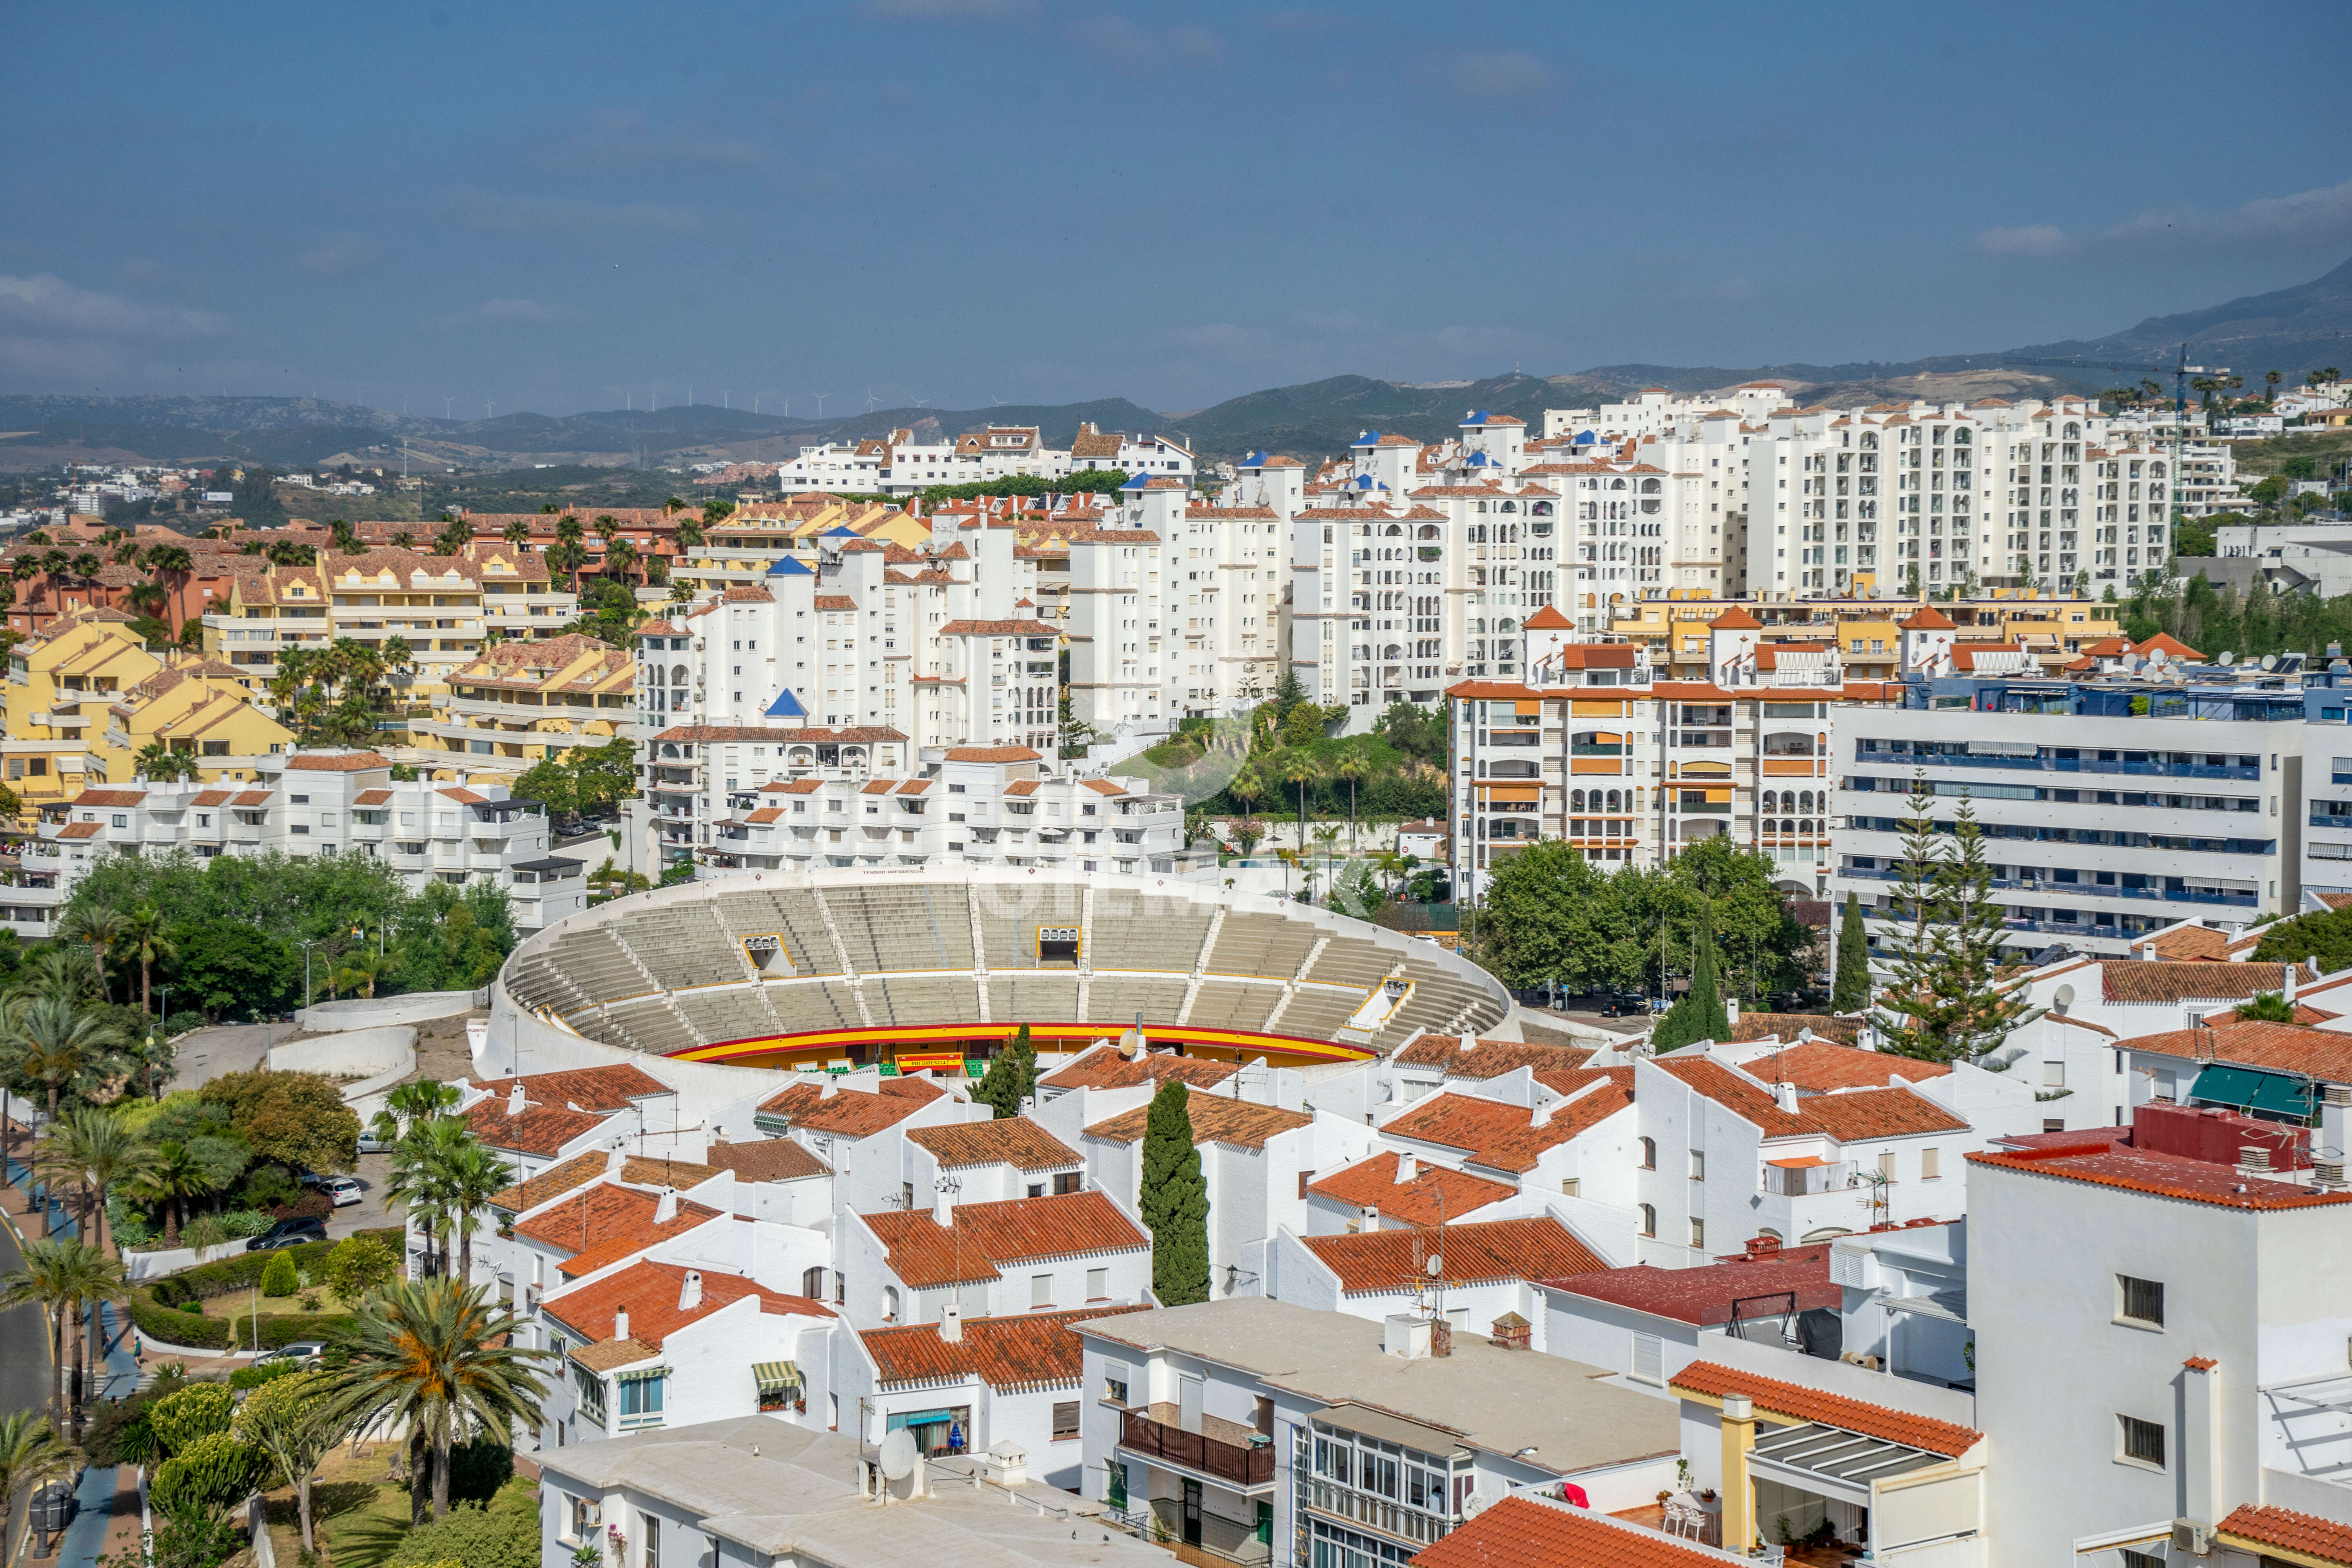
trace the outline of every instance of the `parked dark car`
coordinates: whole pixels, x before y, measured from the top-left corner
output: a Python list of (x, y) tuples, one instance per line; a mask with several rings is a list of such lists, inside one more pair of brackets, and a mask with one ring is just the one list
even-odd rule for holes
[(315, 1217), (299, 1217), (278, 1221), (268, 1231), (248, 1240), (246, 1250), (250, 1251), (277, 1249), (309, 1242), (327, 1240), (324, 1220)]

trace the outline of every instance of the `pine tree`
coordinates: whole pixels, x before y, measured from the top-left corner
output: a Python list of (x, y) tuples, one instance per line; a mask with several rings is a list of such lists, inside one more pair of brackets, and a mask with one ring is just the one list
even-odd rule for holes
[(2005, 912), (1992, 896), (1993, 875), (1969, 799), (1963, 794), (1956, 816), (1954, 849), (1937, 872), (1934, 922), (1938, 959), (1935, 989), (1934, 1035), (1942, 1059), (1973, 1059), (2000, 1046), (2011, 1032), (2041, 1014), (2027, 1004), (2022, 991), (2001, 984), (2006, 937)]
[(1034, 1096), (1038, 1076), (1036, 1053), (1032, 1039), (1030, 1026), (1024, 1022), (1019, 1026), (1009, 1051), (1013, 1077), (1013, 1108), (1011, 1114), (1019, 1115), (1022, 1105)]
[(1651, 1036), (1653, 1049), (1663, 1053), (1704, 1040), (1724, 1041), (1731, 1030), (1720, 993), (1711, 908), (1702, 894), (1692, 940), (1693, 969), (1689, 990), (1675, 1003)]
[(1188, 1108), (1189, 1088), (1173, 1079), (1161, 1086), (1150, 1103), (1143, 1142), (1139, 1207), (1144, 1223), (1153, 1237), (1153, 1292), (1161, 1305), (1171, 1307), (1207, 1300), (1209, 1294), (1206, 1219), (1208, 1209), (1199, 1149), (1195, 1146)]
[(1835, 978), (1830, 1005), (1833, 1014), (1847, 1015), (1860, 1011), (1869, 1001), (1869, 976), (1867, 941), (1858, 895), (1850, 892), (1838, 932), (1835, 959)]
[(1936, 879), (1945, 853), (1937, 843), (1932, 814), (1934, 797), (1922, 773), (1915, 774), (1901, 833), (1902, 850), (1895, 862), (1899, 879), (1892, 895), (1891, 922), (1882, 944), (1887, 954), (1888, 981), (1881, 989), (1881, 1004), (1870, 1021), (1888, 1051), (1910, 1057), (1934, 1057), (1935, 1049), (1914, 1009), (1926, 1006), (1934, 991), (1938, 957), (1931, 925)]
[(981, 1081), (972, 1089), (972, 1099), (992, 1108), (997, 1120), (1020, 1116), (1024, 1101), (1034, 1094), (1036, 1078), (1036, 1059), (1028, 1024), (1023, 1023), (1013, 1040), (991, 1061)]

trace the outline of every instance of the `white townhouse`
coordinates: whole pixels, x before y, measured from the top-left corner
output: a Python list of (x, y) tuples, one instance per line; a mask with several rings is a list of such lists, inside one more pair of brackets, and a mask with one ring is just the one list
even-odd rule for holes
[(1131, 1305), (1151, 1300), (1151, 1243), (1136, 1221), (1100, 1190), (982, 1203), (961, 1203), (956, 1190), (940, 1185), (925, 1206), (846, 1215), (837, 1226), (839, 1276), (847, 1285), (840, 1305), (847, 1321), (861, 1327), (928, 1323)]

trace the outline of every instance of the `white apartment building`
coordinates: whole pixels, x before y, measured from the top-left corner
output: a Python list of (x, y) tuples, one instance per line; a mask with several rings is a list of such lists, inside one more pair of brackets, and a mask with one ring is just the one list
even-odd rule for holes
[(803, 447), (797, 457), (778, 466), (778, 479), (784, 496), (811, 493), (914, 495), (931, 486), (961, 484), (1018, 477), (1061, 479), (1078, 468), (1117, 467), (1191, 479), (1194, 468), (1191, 454), (1177, 443), (1160, 437), (1107, 435), (1083, 425), (1075, 446), (1082, 455), (1045, 446), (1037, 427), (992, 426), (934, 443), (917, 441), (911, 429), (894, 429), (887, 439), (870, 438)]
[[(1858, 892), (1866, 913), (1886, 910), (1898, 872), (1899, 834), (1914, 778), (1926, 779), (1942, 830), (1965, 795), (1985, 835), (1998, 892), (2021, 954), (2061, 944), (2081, 954), (2121, 956), (2145, 933), (2205, 915), (2244, 921), (2296, 910), (2300, 900), (2304, 694), (2281, 679), (2237, 682), (2217, 668), (2214, 680), (2057, 682), (2029, 675), (2005, 679), (1958, 677), (1890, 686), (1885, 704), (1853, 703), (1841, 713), (1833, 814), (1841, 827), (1830, 893), (1837, 903)], [(1905, 638), (1944, 635), (1906, 624)]]
[(221, 855), (367, 856), (389, 864), (415, 893), (431, 883), (493, 885), (507, 889), (518, 930), (533, 931), (585, 908), (583, 861), (551, 852), (549, 822), (539, 802), (509, 798), (507, 783), (394, 781), (390, 760), (373, 752), (295, 752), (255, 759), (257, 782), (240, 784), (154, 784), (90, 789), (44, 812), (44, 819), (23, 850), (21, 883), (0, 891), (19, 930), (39, 935), (94, 862), (106, 852), (152, 858), (183, 851), (203, 860)]

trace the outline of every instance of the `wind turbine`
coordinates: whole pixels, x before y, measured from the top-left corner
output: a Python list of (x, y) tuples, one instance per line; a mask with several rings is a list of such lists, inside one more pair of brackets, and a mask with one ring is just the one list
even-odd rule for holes
[(818, 416), (821, 420), (824, 416), (823, 405), (826, 398), (835, 395), (827, 394), (814, 395), (818, 404)]
[(452, 411), (454, 397), (445, 395), (445, 421), (453, 417)]
[(868, 413), (872, 413), (878, 400), (869, 387), (866, 396), (868, 404)]

